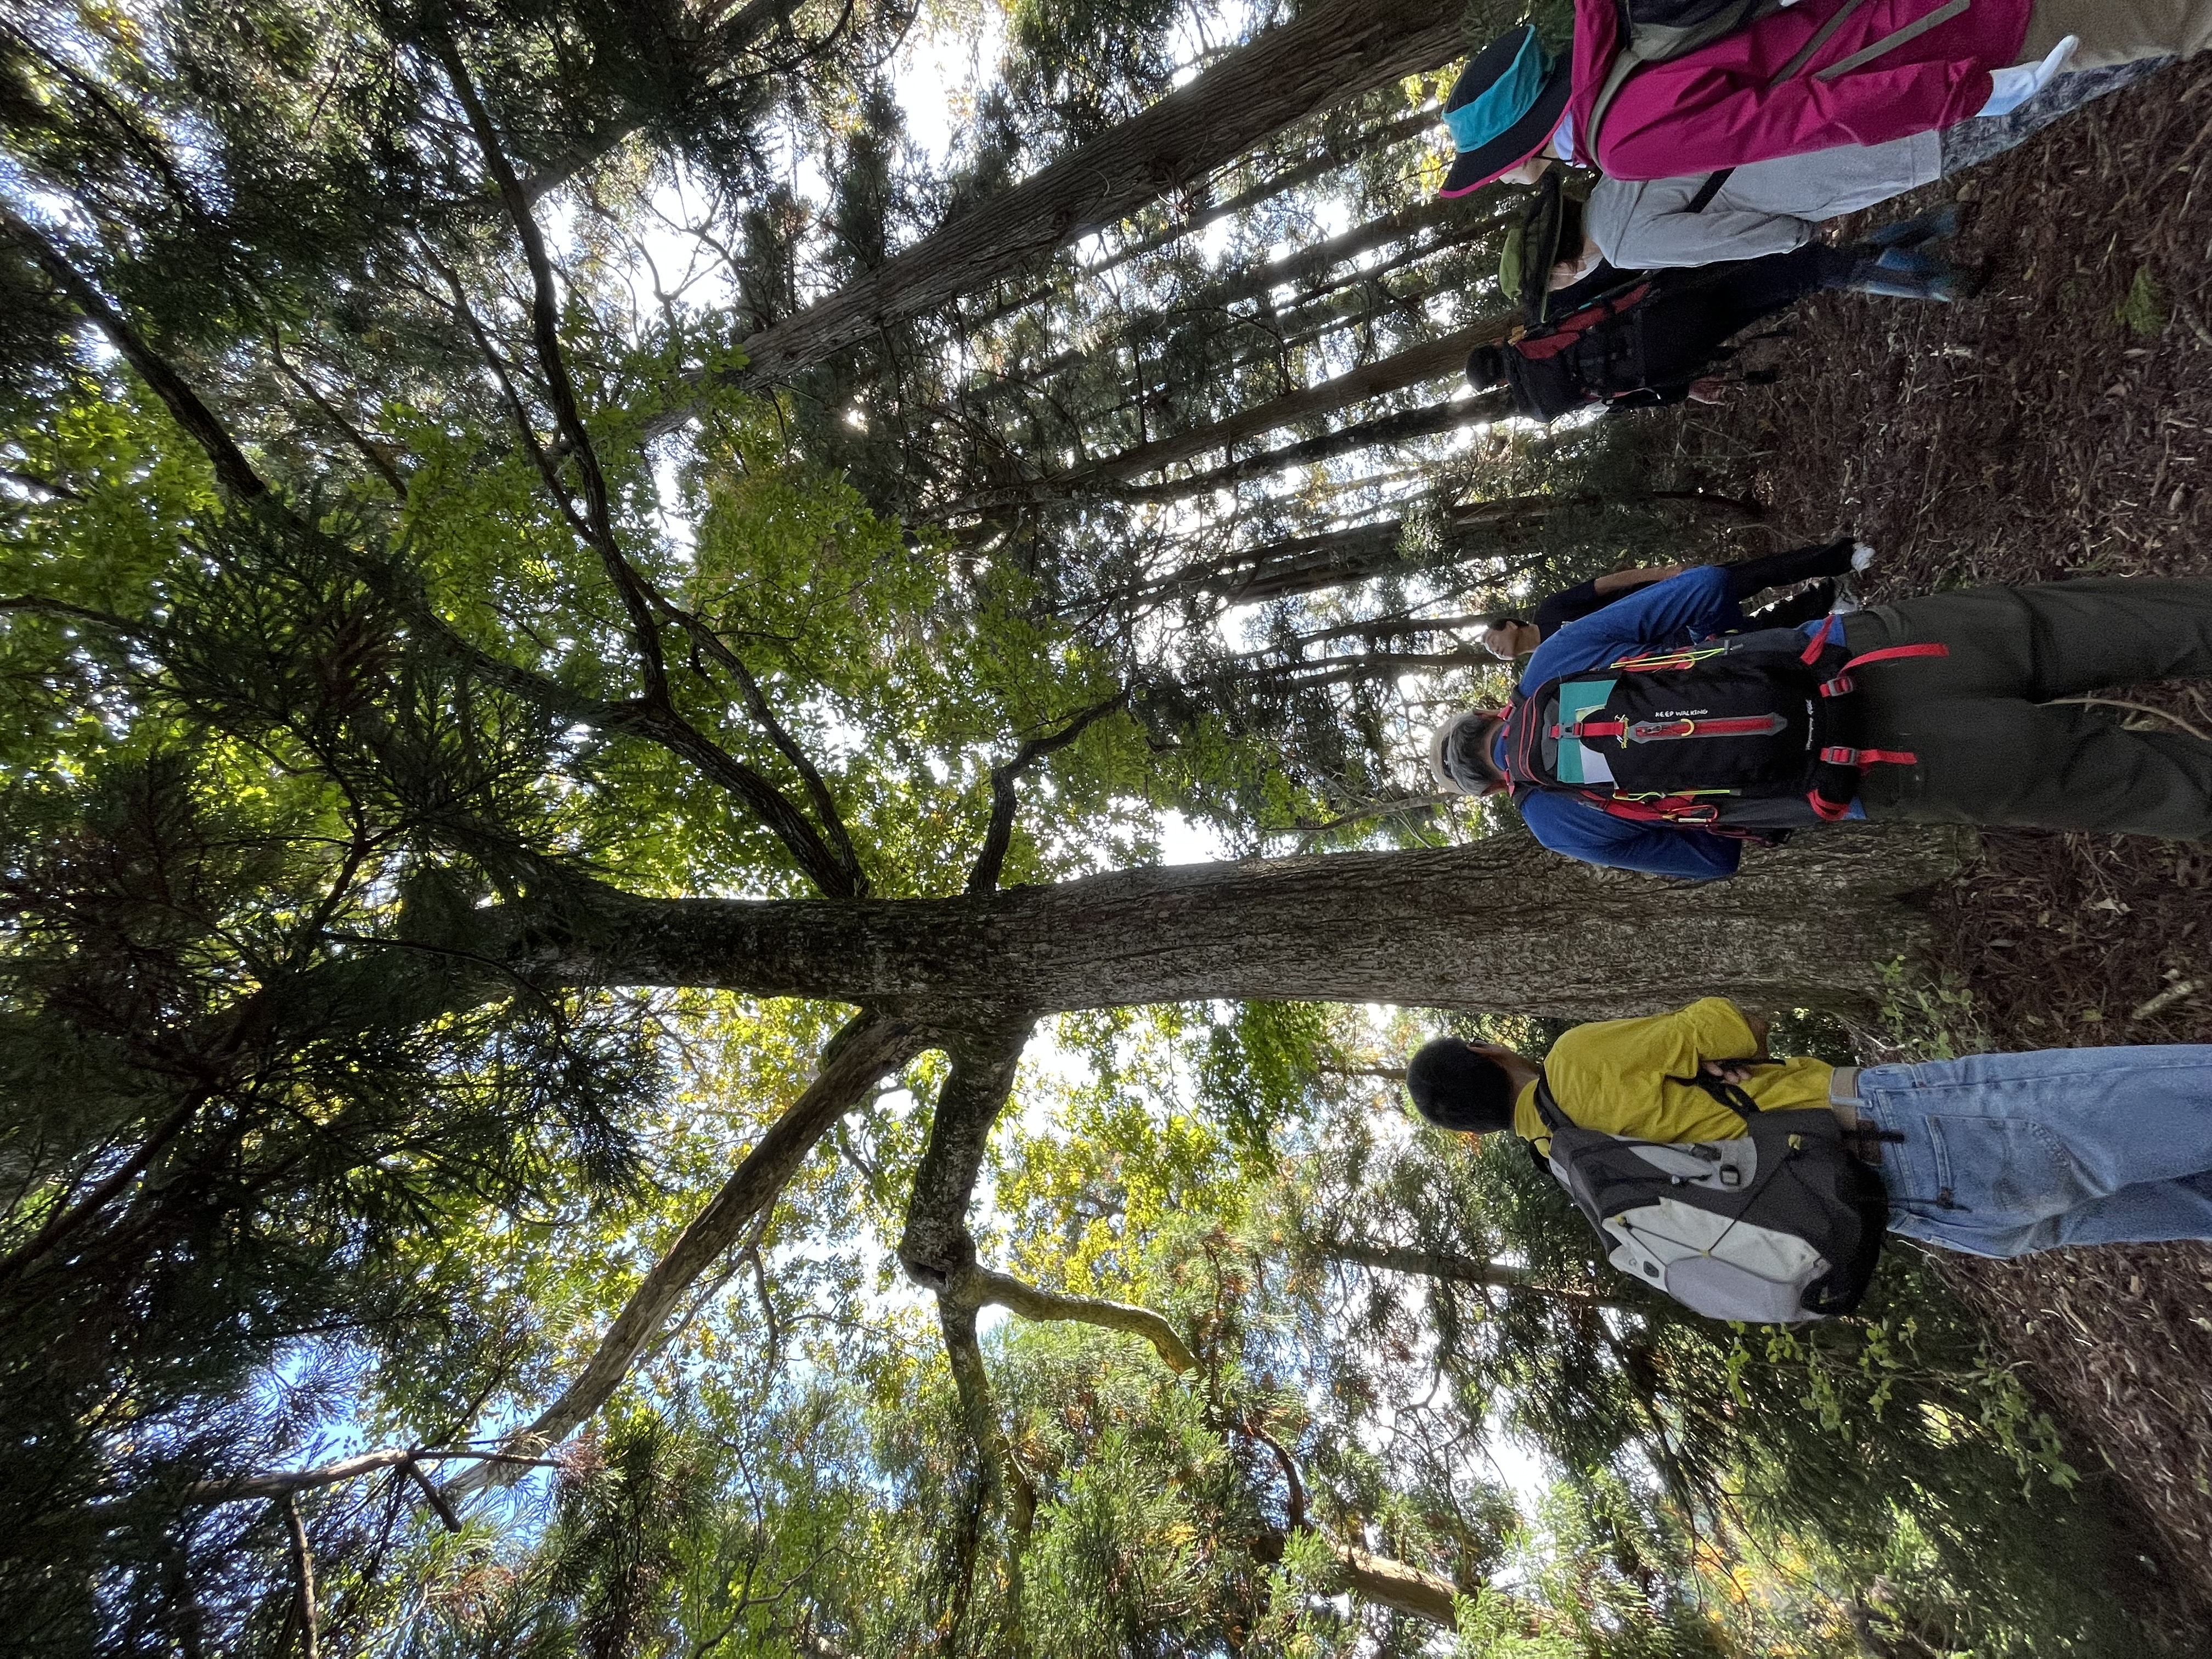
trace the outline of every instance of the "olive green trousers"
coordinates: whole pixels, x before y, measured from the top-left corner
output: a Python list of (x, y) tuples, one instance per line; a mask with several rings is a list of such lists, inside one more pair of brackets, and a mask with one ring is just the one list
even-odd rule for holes
[(2128, 730), (2126, 709), (2057, 701), (2166, 677), (2212, 676), (2212, 581), (2092, 578), (2067, 582), (1941, 592), (1874, 607), (1845, 618), (1845, 639), (1854, 654), (1892, 645), (1940, 641), (1949, 654), (1875, 663), (1858, 669), (1844, 719), (1859, 747), (1912, 752), (1913, 764), (1875, 764), (1863, 774), (1861, 796), (1869, 818), (2127, 833), (2212, 840), (2212, 744), (2160, 720)]

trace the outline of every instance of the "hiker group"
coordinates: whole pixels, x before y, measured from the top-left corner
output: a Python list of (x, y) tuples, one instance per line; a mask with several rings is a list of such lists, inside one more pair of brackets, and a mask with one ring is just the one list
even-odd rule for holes
[[(1509, 337), (1472, 354), (1468, 378), (1534, 418), (1718, 397), (1729, 340), (1817, 289), (1944, 302), (1972, 297), (1980, 280), (1937, 252), (1960, 228), (1955, 205), (1832, 247), (1816, 228), (1995, 156), (2052, 121), (2212, 46), (2212, 0), (1575, 0), (1572, 43), (1559, 52), (1524, 26), (1474, 56), (1443, 112), (1455, 147), (1446, 196), (1503, 179), (1534, 191), (1501, 274), (1525, 313)], [(1518, 670), (1504, 708), (1459, 712), (1436, 729), (1428, 760), (1442, 789), (1511, 797), (1537, 840), (1565, 856), (1655, 876), (1711, 881), (1733, 875), (1745, 847), (1850, 818), (2212, 838), (2212, 742), (2191, 728), (2136, 730), (2111, 717), (2102, 690), (2175, 676), (2212, 677), (2212, 581), (2100, 579), (1952, 591), (1863, 606), (1852, 589), (1874, 550), (1849, 539), (1732, 564), (1614, 572), (1492, 625), (1485, 643)], [(1768, 1054), (1765, 1022), (1721, 998), (1669, 1013), (1573, 1028), (1538, 1063), (1506, 1048), (1441, 1036), (1413, 1057), (1407, 1087), (1423, 1116), (1451, 1131), (1522, 1136), (1603, 1237), (1613, 1264), (1703, 1313), (1784, 1322), (1845, 1312), (1863, 1291), (1885, 1231), (1992, 1256), (2079, 1243), (2212, 1238), (2212, 1047), (2061, 1049), (1863, 1070)], [(1586, 198), (1562, 187), (1563, 167), (1596, 170)], [(1761, 612), (1743, 606), (1766, 589), (1796, 590)]]

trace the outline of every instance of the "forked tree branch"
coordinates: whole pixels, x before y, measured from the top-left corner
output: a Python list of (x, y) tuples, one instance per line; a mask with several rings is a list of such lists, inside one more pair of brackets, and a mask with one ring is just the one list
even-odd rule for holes
[(1151, 1345), (1170, 1370), (1179, 1373), (1192, 1370), (1197, 1363), (1172, 1323), (1157, 1311), (1138, 1305), (1044, 1290), (1010, 1275), (972, 1262), (956, 1273), (940, 1296), (940, 1301), (974, 1310), (990, 1305), (1001, 1306), (1024, 1320), (1079, 1322), (1141, 1338)]
[(1456, 1587), (1448, 1580), (1395, 1559), (1376, 1555), (1361, 1546), (1342, 1540), (1310, 1519), (1303, 1479), (1292, 1455), (1265, 1428), (1248, 1419), (1237, 1424), (1237, 1429), (1264, 1444), (1273, 1455), (1285, 1481), (1287, 1528), (1270, 1540), (1274, 1558), (1279, 1559), (1291, 1534), (1310, 1529), (1329, 1547), (1344, 1572), (1349, 1588), (1360, 1600), (1402, 1612), (1449, 1630), (1456, 1626)]
[[(191, 1504), (216, 1504), (293, 1495), (339, 1484), (386, 1469), (401, 1468), (424, 1480), (419, 1467), (425, 1463), (465, 1461), (527, 1467), (553, 1467), (556, 1460), (495, 1450), (465, 1449), (386, 1448), (300, 1470), (267, 1472), (231, 1479), (198, 1482), (185, 1489), (182, 1500)], [(434, 1497), (431, 1500), (443, 1519), (458, 1530), (459, 1520), (441, 1499)]]
[(665, 661), (658, 627), (641, 578), (623, 553), (612, 524), (610, 498), (605, 474), (588, 433), (559, 338), (559, 298), (550, 258), (532, 205), (506, 155), (499, 135), (453, 41), (447, 35), (434, 34), (429, 44), (445, 69), (524, 248), (532, 282), (531, 316), (534, 346), (556, 422), (574, 456), (583, 486), (587, 538), (599, 554), (629, 617), (633, 639), (643, 662), (647, 701), (665, 706), (668, 697)]
[(975, 1244), (966, 1223), (990, 1133), (1009, 1097), (1020, 1058), (1035, 1020), (1024, 1011), (1001, 1009), (979, 1010), (973, 1025), (949, 1035), (944, 1045), (952, 1062), (933, 1111), (928, 1139), (911, 1185), (905, 1227), (897, 1249), (900, 1261), (915, 1281), (939, 1293), (975, 1262)]
[(1653, 1304), (1648, 1301), (1607, 1296), (1591, 1289), (1556, 1285), (1535, 1270), (1448, 1252), (1382, 1244), (1366, 1240), (1323, 1237), (1312, 1239), (1310, 1248), (1324, 1258), (1384, 1271), (1460, 1284), (1529, 1294), (1613, 1310), (1650, 1313)]
[(972, 896), (995, 891), (1009, 847), (1017, 805), (1015, 785), (1021, 775), (1037, 761), (1070, 745), (1094, 722), (1127, 706), (1130, 695), (1126, 690), (1079, 713), (1057, 731), (1047, 736), (1025, 741), (1011, 761), (992, 769), (993, 808), (984, 842), (964, 889)]

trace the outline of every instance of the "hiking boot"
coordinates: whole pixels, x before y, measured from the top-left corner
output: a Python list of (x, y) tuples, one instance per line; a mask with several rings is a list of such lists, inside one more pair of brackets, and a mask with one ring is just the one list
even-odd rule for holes
[(1864, 240), (1863, 246), (1876, 248), (1913, 248), (1932, 241), (1946, 240), (1956, 236), (1964, 227), (1968, 216), (1963, 204), (1954, 201), (1925, 213), (1871, 232)]
[(1832, 600), (1829, 607), (1830, 614), (1842, 616), (1864, 609), (1864, 602), (1860, 592), (1860, 579), (1870, 567), (1875, 558), (1875, 550), (1863, 540), (1854, 544), (1850, 569), (1833, 579), (1832, 583)]
[(1845, 290), (1886, 296), (1948, 303), (1972, 296), (1979, 284), (1937, 257), (1897, 246), (1879, 249), (1865, 244), (1852, 251), (1859, 256), (1838, 286)]

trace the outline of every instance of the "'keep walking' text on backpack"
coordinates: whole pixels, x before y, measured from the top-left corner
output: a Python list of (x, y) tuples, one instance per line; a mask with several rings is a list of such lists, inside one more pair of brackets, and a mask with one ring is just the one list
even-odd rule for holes
[(1877, 1261), (1887, 1218), (1887, 1199), (1878, 1173), (1847, 1148), (1840, 1123), (1826, 1107), (1762, 1112), (1744, 1091), (1703, 1077), (1696, 1078), (1746, 1117), (1747, 1134), (1723, 1141), (1660, 1144), (1577, 1127), (1540, 1078), (1534, 1104), (1551, 1139), (1548, 1168), (1608, 1248), (1610, 1263), (1704, 1316), (1754, 1323), (1791, 1323), (1848, 1314), (1863, 1297)]
[(1894, 646), (1853, 656), (1832, 637), (1833, 617), (1808, 643), (1796, 629), (1765, 629), (1715, 638), (1690, 647), (1622, 659), (1547, 682), (1509, 704), (1497, 755), (1516, 799), (1534, 789), (1572, 794), (1613, 817), (1644, 823), (1721, 831), (1759, 832), (1843, 818), (1857, 794), (1860, 774), (1871, 764), (1916, 764), (1914, 752), (1856, 747), (1846, 724), (1856, 669), (1896, 659), (1947, 655), (1948, 647), (1929, 643)]

